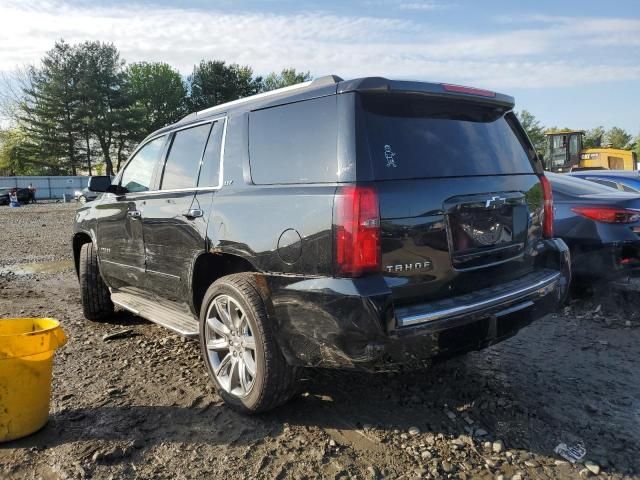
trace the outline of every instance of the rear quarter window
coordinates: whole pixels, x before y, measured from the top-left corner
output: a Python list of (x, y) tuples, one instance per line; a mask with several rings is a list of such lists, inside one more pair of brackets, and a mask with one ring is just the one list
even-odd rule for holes
[(507, 174), (528, 174), (534, 172), (531, 152), (520, 137), (514, 115), (498, 109), (465, 102), (454, 102), (409, 95), (394, 95), (375, 94), (361, 96), (361, 102), (366, 136), (375, 177), (380, 180)]
[(337, 104), (336, 95), (289, 104), (251, 112), (249, 118), (249, 146), (251, 177), (254, 183), (263, 184), (327, 183), (337, 181), (338, 172), (337, 149)]

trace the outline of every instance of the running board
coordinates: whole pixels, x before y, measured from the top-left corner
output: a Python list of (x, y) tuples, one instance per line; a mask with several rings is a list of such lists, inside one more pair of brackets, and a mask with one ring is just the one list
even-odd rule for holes
[(138, 316), (171, 330), (185, 337), (196, 338), (199, 336), (199, 322), (194, 316), (167, 302), (160, 303), (155, 299), (136, 294), (124, 292), (115, 292), (111, 294), (111, 299), (114, 304), (123, 308)]

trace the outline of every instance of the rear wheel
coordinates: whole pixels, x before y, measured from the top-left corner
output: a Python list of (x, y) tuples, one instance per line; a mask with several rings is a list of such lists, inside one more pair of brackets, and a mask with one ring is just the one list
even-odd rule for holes
[(101, 276), (99, 270), (97, 255), (93, 243), (87, 243), (81, 246), (79, 265), (79, 278), (83, 311), (85, 317), (90, 320), (102, 320), (112, 315), (114, 311), (114, 306), (111, 300), (109, 290)]
[(87, 199), (84, 195), (80, 195), (82, 196), (79, 196), (78, 201), (79, 203), (83, 204), (87, 203)]
[(288, 401), (295, 392), (297, 380), (297, 370), (287, 364), (274, 338), (274, 333), (261, 297), (251, 274), (242, 273), (223, 277), (211, 285), (204, 296), (200, 318), (200, 334), (202, 353), (209, 373), (225, 403), (236, 410), (245, 413), (256, 413), (274, 408)]

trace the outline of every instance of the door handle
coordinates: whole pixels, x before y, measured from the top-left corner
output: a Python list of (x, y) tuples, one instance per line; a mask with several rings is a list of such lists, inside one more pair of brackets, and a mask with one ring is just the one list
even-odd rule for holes
[(188, 211), (183, 213), (183, 216), (189, 219), (193, 219), (195, 218), (202, 217), (204, 212), (200, 209), (189, 209)]
[(131, 210), (127, 212), (127, 213), (129, 217), (138, 218), (142, 217), (141, 216), (141, 212), (137, 210)]

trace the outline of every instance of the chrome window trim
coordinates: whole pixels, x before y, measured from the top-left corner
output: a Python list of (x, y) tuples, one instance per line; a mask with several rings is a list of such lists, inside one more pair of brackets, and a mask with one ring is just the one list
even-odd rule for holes
[[(226, 141), (226, 137), (228, 122), (228, 117), (226, 116), (211, 118), (198, 122), (193, 123), (167, 131), (150, 138), (136, 148), (127, 161), (120, 172), (116, 176), (112, 184), (119, 185), (123, 173), (137, 153), (141, 149), (149, 143), (163, 136), (173, 134), (174, 132), (209, 123), (212, 124), (219, 121), (223, 121), (223, 128), (220, 151), (218, 185), (214, 186), (186, 188), (182, 189), (153, 190), (149, 190), (141, 192), (133, 192), (125, 195), (133, 196), (164, 193), (174, 193), (196, 191), (215, 191), (220, 189), (223, 185), (224, 156)], [(202, 167), (206, 145), (200, 161), (200, 168)], [(111, 193), (108, 195), (122, 196)]]

